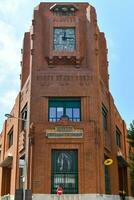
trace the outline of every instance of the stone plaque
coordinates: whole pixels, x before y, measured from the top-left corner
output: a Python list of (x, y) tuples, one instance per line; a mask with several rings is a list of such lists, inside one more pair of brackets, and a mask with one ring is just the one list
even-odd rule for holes
[(49, 138), (83, 138), (83, 129), (75, 129), (71, 126), (58, 126), (53, 129), (47, 129), (46, 132), (46, 137)]

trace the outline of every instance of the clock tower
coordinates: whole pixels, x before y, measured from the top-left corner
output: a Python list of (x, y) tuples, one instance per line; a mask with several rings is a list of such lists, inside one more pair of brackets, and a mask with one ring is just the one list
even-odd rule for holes
[[(71, 197), (74, 198), (87, 198), (83, 195), (88, 195), (88, 199), (97, 199), (96, 195), (103, 194), (105, 199), (109, 198), (112, 200), (119, 192), (123, 187), (128, 192), (127, 179), (127, 164), (122, 155), (122, 161), (117, 161), (117, 147), (114, 136), (116, 127), (120, 130), (120, 134), (125, 134), (123, 127), (116, 124), (114, 116), (115, 106), (109, 91), (108, 74), (107, 48), (104, 33), (100, 32), (97, 22), (95, 9), (87, 3), (41, 3), (35, 8), (31, 31), (25, 37), (24, 41), (32, 41), (26, 43), (24, 47), (25, 52), (26, 44), (31, 50), (29, 63), (30, 75), (24, 85), (22, 85), (22, 91), (28, 86), (31, 97), (27, 101), (23, 97), (24, 93), (22, 92), (21, 110), (26, 109), (30, 111), (29, 118), (32, 129), (28, 130), (33, 142), (29, 143), (28, 156), (28, 172), (27, 188), (31, 188), (35, 200), (49, 198), (51, 194), (56, 195), (58, 186), (62, 187), (64, 198), (71, 198), (65, 195), (75, 195)], [(103, 161), (107, 159), (112, 159), (114, 164), (110, 166), (105, 166)], [(124, 177), (125, 183), (122, 187), (122, 180), (119, 171), (124, 171)], [(24, 76), (23, 72), (27, 69), (28, 65), (23, 65), (22, 76)], [(125, 146), (121, 154), (125, 156)], [(122, 170), (120, 162), (124, 163)], [(27, 54), (22, 63), (27, 59)]]

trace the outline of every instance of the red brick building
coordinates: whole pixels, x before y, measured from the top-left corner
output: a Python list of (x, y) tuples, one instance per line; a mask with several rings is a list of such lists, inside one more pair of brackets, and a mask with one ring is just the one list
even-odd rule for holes
[[(14, 199), (16, 189), (23, 189), (23, 200), (27, 195), (26, 189), (31, 190), (34, 200), (53, 199), (57, 198), (55, 194), (59, 185), (63, 188), (63, 194), (61, 198), (70, 199), (84, 198), (93, 199), (119, 199), (119, 192), (124, 192), (130, 197), (129, 174), (127, 160), (128, 148), (127, 150), (126, 136), (127, 132), (125, 123), (118, 112), (113, 99), (109, 90), (107, 48), (104, 33), (100, 31), (97, 22), (95, 9), (87, 3), (41, 3), (35, 8), (31, 28), (29, 32), (25, 33), (22, 52), (22, 57), (21, 88), (10, 116), (5, 122), (1, 136), (0, 189), (1, 196), (7, 195)], [(103, 164), (106, 159), (112, 159), (113, 163), (110, 165)], [(28, 198), (30, 199), (30, 193)]]

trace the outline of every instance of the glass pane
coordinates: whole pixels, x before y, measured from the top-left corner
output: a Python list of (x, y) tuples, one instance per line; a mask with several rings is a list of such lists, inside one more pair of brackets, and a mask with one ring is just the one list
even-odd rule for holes
[(56, 108), (52, 107), (50, 109), (50, 113), (49, 114), (50, 118), (56, 118)]
[(73, 100), (64, 100), (66, 108), (80, 108), (80, 100), (75, 100), (71, 99)]
[(120, 135), (117, 131), (116, 134), (116, 143), (120, 148), (121, 146), (121, 144)]
[(64, 183), (64, 179), (63, 175), (59, 174), (55, 174), (57, 175), (54, 175), (54, 186), (55, 188)]
[(73, 108), (73, 118), (76, 119), (80, 119), (80, 109), (78, 108)]
[(57, 110), (57, 119), (59, 119), (62, 115), (63, 117), (63, 108), (62, 107), (58, 107)]
[(10, 134), (9, 135), (9, 143), (8, 147), (10, 148), (13, 144), (13, 133), (12, 133)]
[(72, 113), (72, 108), (66, 108), (66, 115), (68, 116), (71, 121), (73, 116)]
[(64, 97), (66, 98), (50, 98), (49, 101), (49, 107), (59, 107), (74, 108), (80, 108), (80, 99), (72, 98), (68, 98)]
[(69, 175), (65, 177), (65, 183), (67, 184), (71, 184), (73, 186), (75, 183), (75, 179), (74, 175)]
[(25, 130), (27, 127), (27, 121), (22, 120), (21, 125), (21, 130)]
[(57, 160), (57, 170), (60, 172), (68, 172), (72, 171), (72, 166), (73, 162), (72, 158), (69, 153), (65, 152), (61, 152), (58, 157)]
[(66, 151), (62, 150), (64, 151), (59, 150), (55, 150), (54, 153), (54, 158), (53, 156), (54, 161), (53, 159), (54, 165), (52, 166), (53, 168), (53, 170), (60, 173), (64, 171), (65, 172), (77, 172), (77, 151), (73, 150), (64, 150)]

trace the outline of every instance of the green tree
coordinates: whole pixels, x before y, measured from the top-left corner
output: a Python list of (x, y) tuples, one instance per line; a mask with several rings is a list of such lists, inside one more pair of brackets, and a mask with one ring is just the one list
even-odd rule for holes
[(128, 132), (127, 139), (128, 137), (129, 149), (129, 154), (130, 164), (129, 162), (130, 168), (131, 182), (131, 193), (133, 197), (134, 195), (134, 119), (131, 124), (130, 122), (130, 126)]
[(131, 124), (130, 122), (130, 127), (128, 131), (128, 135), (127, 136), (130, 149), (129, 153), (130, 165), (130, 171), (132, 179), (134, 180), (134, 119)]
[(128, 131), (128, 135), (129, 143), (131, 147), (134, 147), (134, 119), (131, 124), (130, 122), (130, 127)]

